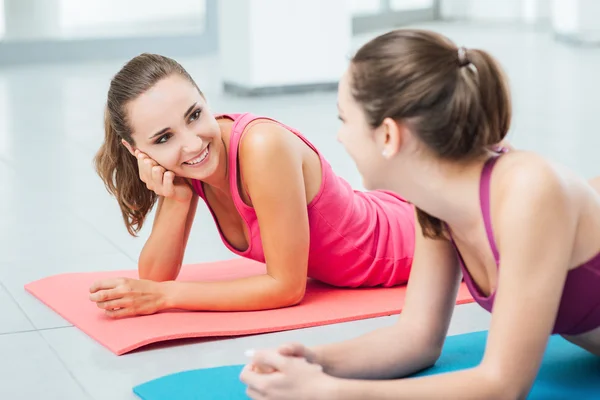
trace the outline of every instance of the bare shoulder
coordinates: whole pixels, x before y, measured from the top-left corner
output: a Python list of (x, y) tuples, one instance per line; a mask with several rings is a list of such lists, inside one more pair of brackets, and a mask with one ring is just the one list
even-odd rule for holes
[[(294, 134), (282, 126), (264, 118), (251, 123), (246, 129), (239, 145), (239, 158), (240, 182), (243, 189), (242, 197), (247, 204), (254, 206), (259, 193), (270, 193), (274, 190), (279, 191), (292, 190), (293, 186), (304, 187), (302, 167), (303, 163), (302, 154), (291, 138)], [(245, 193), (250, 194), (247, 198)]]
[(516, 151), (505, 154), (498, 161), (493, 173), (491, 200), (492, 218), (498, 234), (497, 240), (502, 248), (503, 238), (509, 238), (527, 232), (532, 235), (534, 230), (544, 225), (543, 221), (552, 220), (563, 224), (565, 231), (574, 231), (573, 227), (577, 224), (581, 196), (578, 188), (583, 186), (578, 177), (560, 165), (556, 164), (536, 153), (523, 151)]
[(572, 173), (561, 165), (554, 163), (537, 153), (525, 151), (511, 151), (501, 157), (494, 169), (493, 184), (497, 190), (498, 198), (509, 203), (513, 202), (523, 204), (548, 200), (548, 196), (555, 196), (567, 201), (572, 198), (573, 188), (580, 180)]
[(243, 159), (248, 160), (252, 160), (253, 165), (258, 159), (271, 164), (279, 160), (292, 159), (301, 160), (301, 155), (296, 146), (294, 140), (295, 135), (290, 131), (279, 124), (267, 119), (260, 119), (251, 123), (247, 128), (240, 142), (240, 163), (243, 164)]

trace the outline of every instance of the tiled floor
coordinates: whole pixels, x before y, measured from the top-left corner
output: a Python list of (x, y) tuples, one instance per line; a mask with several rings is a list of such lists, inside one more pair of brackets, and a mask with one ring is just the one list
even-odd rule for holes
[[(117, 357), (49, 310), (23, 290), (23, 285), (30, 281), (61, 272), (135, 268), (135, 261), (148, 233), (147, 228), (137, 240), (129, 237), (123, 226), (116, 202), (108, 196), (92, 168), (91, 159), (102, 138), (102, 108), (109, 79), (124, 60), (101, 64), (22, 67), (0, 70), (0, 300), (3, 312), (0, 321), (0, 398), (9, 400), (24, 399), (133, 399), (132, 386), (162, 375), (186, 369), (245, 362), (243, 350), (250, 347), (271, 346), (283, 341), (297, 340), (312, 344), (345, 339), (393, 322), (396, 316), (287, 332), (223, 340), (178, 342)], [(502, 61), (509, 75), (514, 93), (515, 113), (512, 139), (517, 146), (536, 150), (565, 164), (588, 177), (600, 173), (597, 153), (600, 142), (597, 94), (600, 90), (600, 49), (575, 48), (554, 41), (549, 33), (515, 27), (473, 26), (436, 24), (428, 26), (446, 33), (462, 45), (488, 49)], [(302, 130), (328, 158), (336, 171), (359, 189), (362, 183), (351, 161), (335, 139), (337, 127), (335, 93), (328, 93), (249, 99), (226, 96), (220, 92), (217, 58), (181, 60), (208, 96), (214, 110), (221, 112), (250, 111), (275, 117)], [(195, 262), (223, 259), (232, 257), (221, 243), (208, 212), (201, 205), (184, 261)], [(473, 305), (457, 306), (450, 334), (485, 329), (489, 321), (488, 315)], [(367, 38), (356, 40), (357, 45)]]

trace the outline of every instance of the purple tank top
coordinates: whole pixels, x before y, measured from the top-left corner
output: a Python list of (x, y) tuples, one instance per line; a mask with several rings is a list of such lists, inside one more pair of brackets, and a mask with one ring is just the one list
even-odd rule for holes
[[(568, 272), (552, 334), (577, 335), (600, 327), (600, 252), (597, 255), (585, 263)], [(494, 237), (490, 213), (490, 184), (493, 167), (501, 154), (488, 158), (483, 168), (480, 180), (480, 205), (488, 240), (496, 262), (496, 266), (499, 267), (500, 257)], [(459, 259), (465, 282), (471, 294), (476, 302), (488, 311), (492, 312), (495, 295), (495, 291), (486, 297), (477, 286), (466, 268), (458, 248), (454, 245)], [(502, 153), (507, 152), (503, 148)]]

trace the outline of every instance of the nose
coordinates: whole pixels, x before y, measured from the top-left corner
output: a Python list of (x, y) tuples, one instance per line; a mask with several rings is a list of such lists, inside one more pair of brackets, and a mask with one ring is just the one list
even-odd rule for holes
[(204, 146), (204, 141), (201, 135), (197, 132), (191, 130), (186, 132), (183, 144), (183, 151), (191, 153), (196, 152), (201, 150)]

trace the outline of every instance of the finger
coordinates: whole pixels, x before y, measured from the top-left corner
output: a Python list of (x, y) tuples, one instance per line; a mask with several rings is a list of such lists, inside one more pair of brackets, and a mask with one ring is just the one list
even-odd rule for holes
[(281, 355), (279, 352), (271, 350), (256, 351), (253, 358), (253, 363), (261, 368), (270, 367), (275, 369), (281, 371), (285, 370), (289, 357)]
[[(274, 367), (267, 365), (254, 362), (251, 362), (249, 365), (252, 371), (262, 374), (268, 374), (278, 371)], [(245, 351), (245, 353), (246, 357), (253, 359), (256, 353), (254, 349), (250, 349)]]
[(150, 180), (152, 177), (152, 168), (154, 164), (153, 160), (147, 157), (143, 157), (140, 161), (140, 171), (143, 171), (146, 178), (146, 179)]
[(147, 157), (145, 154), (138, 151), (137, 155), (138, 167), (140, 169), (142, 169), (144, 165), (144, 160), (148, 158)]
[(100, 290), (94, 293), (90, 294), (89, 299), (95, 302), (104, 302), (119, 299), (123, 297), (124, 291), (121, 287), (117, 287), (110, 289), (106, 289)]
[(148, 158), (145, 154), (141, 153), (139, 153), (137, 159), (138, 157), (138, 167), (139, 175), (141, 180), (146, 183), (149, 181), (148, 170), (149, 165), (147, 163)]
[(154, 184), (156, 188), (160, 190), (162, 192), (163, 183), (163, 179), (165, 171), (164, 167), (158, 166), (153, 166), (151, 171), (153, 184)]
[(305, 348), (302, 344), (296, 343), (289, 343), (283, 345), (279, 347), (279, 353), (285, 356), (295, 356), (304, 357), (305, 355)]
[(112, 289), (123, 283), (123, 280), (119, 278), (115, 278), (117, 279), (107, 279), (101, 280), (94, 282), (90, 288), (90, 293), (94, 293), (100, 290), (105, 290)]
[(170, 171), (166, 171), (163, 176), (163, 195), (169, 197), (174, 195), (174, 179), (175, 175), (174, 173)]
[(146, 156), (140, 163), (141, 165), (139, 169), (140, 173), (140, 178), (146, 185), (149, 190), (154, 190), (158, 187), (153, 177), (153, 167), (158, 164), (151, 159)]
[(255, 372), (252, 364), (247, 364), (242, 370), (239, 377), (240, 381), (247, 385), (250, 389), (251, 388), (261, 394), (265, 391), (261, 390), (258, 390), (259, 388), (264, 389), (264, 381), (259, 373)]
[(131, 317), (136, 315), (135, 309), (132, 307), (124, 307), (126, 308), (122, 308), (115, 310), (105, 310), (105, 314), (109, 317), (115, 319), (123, 318), (127, 317)]
[(241, 382), (247, 385), (247, 394), (254, 396), (253, 398), (260, 399), (269, 397), (269, 392), (276, 382), (282, 375), (279, 373), (266, 375), (254, 372), (249, 365), (246, 365), (242, 371), (239, 378), (240, 378)]
[(127, 298), (118, 298), (120, 299), (105, 301), (97, 302), (97, 307), (101, 309), (109, 310), (113, 310), (113, 311), (118, 309), (130, 307), (131, 305), (131, 300)]
[(252, 367), (252, 371), (262, 374), (268, 374), (278, 371), (272, 367), (259, 364), (255, 364), (253, 363), (251, 365)]

